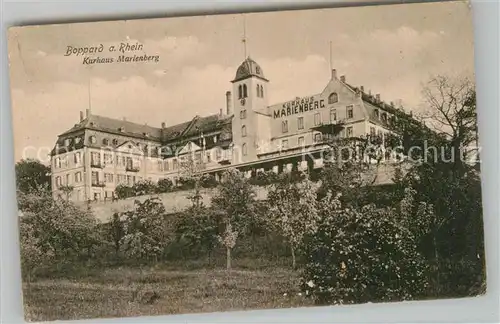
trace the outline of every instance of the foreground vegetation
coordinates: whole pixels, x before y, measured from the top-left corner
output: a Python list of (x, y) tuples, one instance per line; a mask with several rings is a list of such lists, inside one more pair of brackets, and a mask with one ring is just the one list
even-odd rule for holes
[[(470, 147), (476, 133), (474, 90), (465, 86), (455, 87), (438, 78), (435, 85), (441, 95), (451, 95), (454, 99), (434, 97), (435, 109), (445, 114), (450, 134), (434, 132), (422, 123), (402, 118), (392, 123), (397, 135), (382, 142), (378, 137), (359, 139), (356, 145), (370, 145), (374, 149), (367, 155), (358, 155), (347, 161), (334, 160), (313, 176), (318, 185), (312, 186), (313, 174), (287, 173), (270, 182), (268, 201), (257, 201), (252, 183), (236, 170), (228, 170), (216, 188), (209, 207), (202, 204), (200, 192), (204, 180), (193, 161), (189, 161), (184, 178), (189, 180), (191, 207), (180, 213), (169, 212), (158, 198), (137, 201), (131, 210), (110, 215), (110, 222), (100, 225), (94, 218), (90, 209), (81, 209), (63, 198), (53, 200), (46, 188), (30, 185), (19, 192), (19, 206), (24, 215), (20, 220), (22, 260), (27, 318), (40, 320), (164, 314), (319, 305), (328, 305), (472, 296), (485, 292), (485, 265), (479, 164), (463, 162), (464, 148)], [(393, 186), (373, 187), (374, 180), (361, 175), (378, 165), (365, 161), (380, 160), (387, 146), (400, 145), (405, 156), (421, 161), (405, 172), (396, 172)], [(425, 146), (436, 146), (443, 152), (435, 157)], [(333, 141), (330, 147), (333, 153), (340, 148)]]

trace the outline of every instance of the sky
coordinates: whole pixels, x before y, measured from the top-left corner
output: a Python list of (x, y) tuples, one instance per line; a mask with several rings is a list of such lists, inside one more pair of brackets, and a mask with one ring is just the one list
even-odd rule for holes
[[(35, 26), (12, 28), (9, 32), (9, 55), (15, 158), (37, 158), (45, 162), (59, 134), (70, 128), (79, 121), (79, 112), (91, 108), (91, 113), (160, 127), (162, 122), (172, 125), (189, 120), (196, 115), (204, 116), (214, 114), (225, 108), (225, 92), (232, 89), (232, 80), (240, 63), (246, 58), (242, 37), (246, 29), (246, 53), (260, 65), (269, 82), (268, 95), (270, 105), (299, 97), (320, 93), (330, 78), (330, 65), (351, 84), (380, 95), (385, 102), (402, 100), (406, 110), (422, 110), (422, 86), (434, 75), (469, 76), (474, 75), (473, 32), (470, 8), (466, 1), (378, 6), (239, 14)], [(83, 56), (65, 55), (69, 46), (78, 48), (103, 45), (104, 51), (96, 56), (117, 58), (119, 53), (108, 53), (109, 47), (124, 42), (142, 44), (142, 50), (128, 55), (159, 55), (159, 62), (146, 62), (84, 65)]]

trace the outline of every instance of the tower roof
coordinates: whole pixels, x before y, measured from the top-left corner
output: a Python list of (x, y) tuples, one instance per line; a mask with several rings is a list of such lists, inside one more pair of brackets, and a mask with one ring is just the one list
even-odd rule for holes
[(242, 62), (238, 68), (234, 79), (233, 82), (245, 79), (249, 77), (255, 76), (264, 80), (268, 81), (264, 76), (262, 68), (252, 59), (249, 56), (247, 59)]

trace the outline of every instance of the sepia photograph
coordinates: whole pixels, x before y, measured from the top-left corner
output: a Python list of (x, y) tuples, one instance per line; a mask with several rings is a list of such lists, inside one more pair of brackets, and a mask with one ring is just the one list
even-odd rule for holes
[(487, 293), (481, 184), (481, 147), (478, 136), (472, 10), (468, 1), (443, 2), (222, 14), (10, 27), (8, 41), (18, 215), (23, 296), (26, 321), (70, 320), (275, 309), (473, 297)]

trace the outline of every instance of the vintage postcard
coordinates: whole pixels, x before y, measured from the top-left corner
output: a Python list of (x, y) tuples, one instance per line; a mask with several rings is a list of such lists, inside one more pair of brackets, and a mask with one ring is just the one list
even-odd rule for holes
[(9, 49), (23, 284), (26, 319), (32, 321), (177, 314), (384, 302), (476, 296), (486, 291), (480, 172), (471, 10), (467, 1), (337, 8), (14, 27), (9, 30)]

